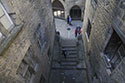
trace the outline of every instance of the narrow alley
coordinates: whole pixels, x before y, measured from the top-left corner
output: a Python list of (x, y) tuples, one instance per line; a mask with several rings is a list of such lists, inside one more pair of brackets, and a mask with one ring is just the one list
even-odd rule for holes
[(125, 0), (0, 0), (0, 83), (125, 83)]
[[(55, 19), (56, 21), (56, 26), (57, 32), (60, 32), (59, 41), (56, 41), (54, 46), (55, 46), (54, 54), (52, 62), (52, 65), (50, 77), (50, 83), (88, 83), (86, 67), (85, 63), (84, 52), (83, 43), (82, 38), (78, 40), (79, 39), (75, 38), (75, 29), (77, 25), (82, 26), (82, 22), (80, 21), (73, 21), (72, 23), (73, 25), (71, 26), (67, 24), (64, 20), (59, 19)], [(65, 50), (67, 53), (66, 59), (62, 53), (62, 50)]]

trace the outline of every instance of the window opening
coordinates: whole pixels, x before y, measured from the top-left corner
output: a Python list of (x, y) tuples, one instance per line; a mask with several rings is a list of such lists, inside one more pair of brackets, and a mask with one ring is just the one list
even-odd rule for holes
[(125, 56), (125, 44), (121, 39), (118, 34), (114, 31), (113, 32), (113, 33), (104, 51), (104, 53), (106, 57), (106, 59), (105, 59), (107, 63), (107, 64), (111, 65), (110, 70), (111, 68), (111, 71), (115, 69), (119, 64)]

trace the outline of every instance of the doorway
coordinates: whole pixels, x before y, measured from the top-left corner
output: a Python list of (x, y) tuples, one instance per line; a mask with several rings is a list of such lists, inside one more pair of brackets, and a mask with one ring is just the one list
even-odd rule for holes
[(70, 11), (70, 16), (71, 16), (73, 20), (81, 20), (81, 8), (80, 7), (76, 5), (77, 6), (73, 6)]
[(52, 4), (53, 8), (53, 12), (55, 17), (64, 18), (65, 17), (65, 13), (63, 4), (58, 0), (55, 0)]

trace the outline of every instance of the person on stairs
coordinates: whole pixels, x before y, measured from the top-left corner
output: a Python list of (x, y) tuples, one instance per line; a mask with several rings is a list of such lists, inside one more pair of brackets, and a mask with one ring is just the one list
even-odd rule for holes
[(76, 28), (77, 30), (77, 34), (79, 34), (80, 36), (81, 32), (81, 28), (78, 24)]
[(62, 55), (63, 53), (65, 60), (67, 56), (67, 51), (66, 50), (62, 50)]
[(75, 37), (77, 37), (77, 32), (78, 32), (76, 27), (75, 32)]
[(79, 25), (78, 29), (78, 33), (80, 36), (81, 32), (81, 27)]

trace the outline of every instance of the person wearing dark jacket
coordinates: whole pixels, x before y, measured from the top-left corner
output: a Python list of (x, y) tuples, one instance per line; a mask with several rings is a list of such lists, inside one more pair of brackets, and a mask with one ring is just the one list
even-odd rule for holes
[(69, 24), (69, 14), (67, 17), (67, 24)]
[(62, 55), (63, 53), (65, 60), (67, 55), (67, 54), (66, 50), (62, 50)]

